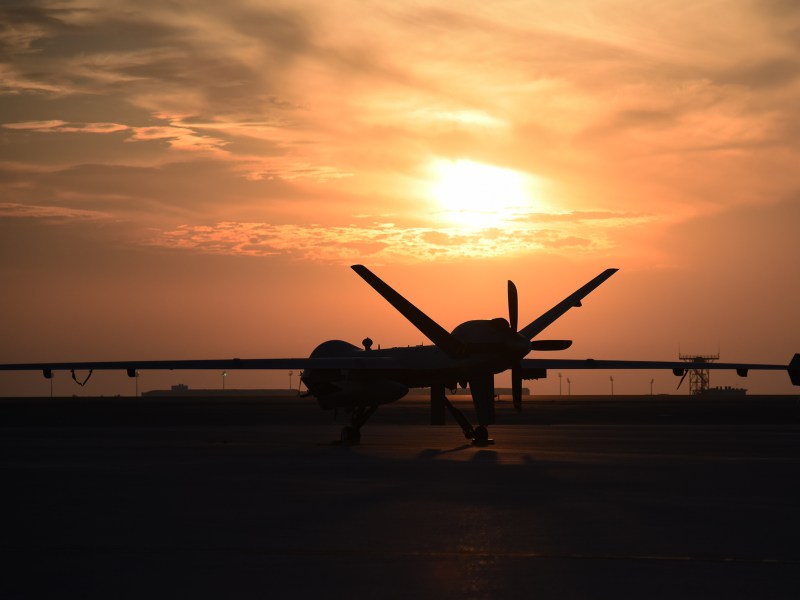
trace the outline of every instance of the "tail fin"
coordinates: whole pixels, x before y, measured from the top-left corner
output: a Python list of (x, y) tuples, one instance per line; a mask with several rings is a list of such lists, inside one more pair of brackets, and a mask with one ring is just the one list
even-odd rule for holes
[(796, 386), (800, 386), (800, 353), (795, 354), (788, 366), (788, 371), (792, 384)]

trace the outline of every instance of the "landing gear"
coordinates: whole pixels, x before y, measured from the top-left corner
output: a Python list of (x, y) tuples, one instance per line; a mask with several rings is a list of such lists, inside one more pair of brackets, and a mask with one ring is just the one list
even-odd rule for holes
[(472, 444), (476, 446), (485, 446), (494, 444), (494, 440), (489, 438), (488, 433), (488, 429), (483, 425), (473, 428), (463, 413), (459, 410), (442, 394), (438, 399), (442, 401), (453, 417), (461, 427), (464, 434), (465, 438), (472, 440)]
[(478, 446), (485, 446), (494, 444), (494, 440), (488, 437), (488, 430), (484, 425), (480, 425), (474, 429), (473, 445)]
[(360, 406), (354, 408), (351, 414), (351, 424), (342, 429), (340, 437), (340, 445), (359, 445), (361, 437), (360, 429), (377, 409), (377, 405), (366, 407)]

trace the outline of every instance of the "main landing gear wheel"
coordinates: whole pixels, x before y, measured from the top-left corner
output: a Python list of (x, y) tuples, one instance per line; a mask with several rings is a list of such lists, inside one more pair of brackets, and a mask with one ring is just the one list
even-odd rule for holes
[(467, 439), (472, 441), (472, 445), (477, 446), (485, 446), (495, 444), (494, 440), (489, 438), (487, 428), (483, 425), (473, 428), (464, 415), (451, 403), (447, 397), (442, 394), (437, 399), (443, 403), (458, 423)]
[(351, 426), (344, 426), (341, 432), (340, 440), (341, 444), (346, 445), (359, 445), (361, 437), (359, 429)]
[(473, 446), (485, 446), (492, 445), (495, 443), (494, 439), (490, 439), (488, 436), (488, 431), (486, 427), (482, 425), (478, 425), (474, 430), (474, 436), (472, 442)]

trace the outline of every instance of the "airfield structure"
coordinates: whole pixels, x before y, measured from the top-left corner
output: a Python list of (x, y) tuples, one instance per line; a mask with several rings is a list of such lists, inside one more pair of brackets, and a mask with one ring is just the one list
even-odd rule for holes
[[(709, 392), (710, 372), (708, 368), (700, 368), (698, 369), (690, 369), (688, 373), (689, 381), (689, 395), (699, 395)], [(720, 357), (719, 353), (712, 355), (679, 354), (679, 359), (684, 361), (700, 363), (709, 363), (719, 359)]]

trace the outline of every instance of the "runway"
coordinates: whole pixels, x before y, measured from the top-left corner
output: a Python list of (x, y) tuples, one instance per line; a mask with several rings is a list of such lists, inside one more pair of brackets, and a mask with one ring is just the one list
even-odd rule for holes
[[(362, 597), (367, 598), (795, 598), (800, 581), (800, 430), (796, 397), (726, 412), (722, 403), (706, 409), (667, 399), (651, 404), (606, 399), (589, 404), (528, 403), (522, 424), (501, 424), (490, 429), (497, 443), (484, 449), (467, 445), (457, 426), (427, 427), (424, 401), (382, 408), (365, 428), (362, 446), (350, 448), (330, 445), (340, 426), (308, 402), (85, 400), (0, 401), (4, 523), (1, 547), (4, 570), (0, 591), (3, 598), (77, 597), (162, 598)], [(504, 423), (513, 423), (505, 406), (498, 413)]]

